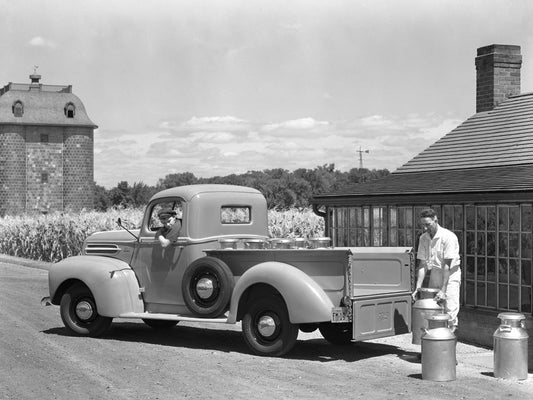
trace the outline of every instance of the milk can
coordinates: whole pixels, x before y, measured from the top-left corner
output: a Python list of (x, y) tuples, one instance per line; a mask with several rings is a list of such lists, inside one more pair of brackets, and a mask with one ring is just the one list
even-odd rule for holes
[(295, 238), (293, 244), (295, 248), (302, 249), (307, 247), (307, 242), (305, 238)]
[(237, 249), (237, 246), (239, 242), (239, 239), (226, 238), (224, 239), (219, 239), (219, 242), (222, 249)]
[(412, 328), (412, 343), (420, 345), (423, 329), (428, 327), (427, 318), (443, 312), (442, 308), (434, 298), (440, 289), (426, 288), (420, 288), (418, 293), (419, 297), (415, 302), (412, 307), (411, 330)]
[(271, 248), (282, 249), (287, 249), (291, 248), (293, 244), (293, 240), (288, 238), (272, 238), (274, 239), (270, 239), (270, 246)]
[(325, 248), (330, 247), (331, 243), (331, 238), (327, 237), (320, 237), (316, 238), (310, 238), (309, 241), (310, 246), (312, 249)]
[(497, 316), (501, 320), (501, 324), (495, 332), (493, 336), (494, 360), (494, 376), (498, 378), (523, 380), (528, 378), (528, 334), (524, 326), (525, 315), (519, 313), (504, 312)]
[(245, 249), (264, 249), (266, 244), (266, 240), (260, 239), (245, 239), (244, 241), (244, 245)]
[(422, 366), (422, 379), (440, 382), (445, 381), (451, 381), (456, 379), (456, 348), (457, 338), (449, 327), (450, 316), (447, 314), (437, 314), (428, 318), (428, 329), (425, 329), (421, 339), (422, 343), (422, 356), (421, 360)]

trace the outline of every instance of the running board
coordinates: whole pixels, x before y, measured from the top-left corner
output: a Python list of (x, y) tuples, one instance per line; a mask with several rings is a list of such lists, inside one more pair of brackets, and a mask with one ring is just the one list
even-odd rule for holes
[(162, 320), (183, 321), (188, 322), (197, 322), (220, 323), (228, 323), (227, 317), (219, 318), (207, 318), (189, 317), (176, 314), (152, 313), (141, 313), (130, 312), (126, 313), (123, 313), (118, 316), (120, 318), (145, 319)]

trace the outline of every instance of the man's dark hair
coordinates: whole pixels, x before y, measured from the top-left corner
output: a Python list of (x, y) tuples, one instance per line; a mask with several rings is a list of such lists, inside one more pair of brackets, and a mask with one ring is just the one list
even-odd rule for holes
[(425, 208), (427, 209), (423, 209), (420, 213), (420, 218), (431, 218), (433, 219), (437, 217), (436, 211), (431, 208)]

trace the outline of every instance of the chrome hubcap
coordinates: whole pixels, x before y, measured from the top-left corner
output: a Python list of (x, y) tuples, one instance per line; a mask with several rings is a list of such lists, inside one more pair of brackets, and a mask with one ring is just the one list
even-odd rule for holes
[(214, 285), (212, 280), (208, 278), (202, 278), (197, 282), (196, 287), (196, 291), (198, 295), (201, 299), (208, 299), (213, 295), (214, 291)]
[(269, 337), (273, 335), (276, 329), (276, 325), (275, 321), (272, 317), (267, 315), (268, 316), (262, 316), (259, 320), (257, 326), (258, 332), (264, 337)]
[(94, 312), (92, 304), (90, 302), (83, 300), (85, 301), (80, 301), (76, 306), (76, 307), (75, 311), (78, 318), (82, 320), (88, 320), (92, 317)]

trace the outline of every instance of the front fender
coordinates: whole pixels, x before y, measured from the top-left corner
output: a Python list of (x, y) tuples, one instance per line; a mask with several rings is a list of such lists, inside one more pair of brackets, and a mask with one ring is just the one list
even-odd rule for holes
[(311, 277), (300, 270), (288, 264), (277, 262), (264, 262), (256, 265), (249, 269), (237, 280), (232, 295), (228, 323), (235, 323), (240, 299), (247, 289), (256, 284), (267, 284), (275, 288), (282, 296), (287, 306), (290, 320), (293, 324), (330, 321), (333, 303), (324, 291)]
[(102, 256), (73, 256), (53, 264), (49, 271), (49, 286), (50, 296), (53, 304), (59, 304), (64, 288), (64, 284), (68, 284), (68, 282), (81, 281), (90, 289), (93, 295), (100, 315), (110, 317), (116, 317), (123, 313), (132, 312), (144, 312), (144, 306), (138, 282), (134, 272), (128, 264), (120, 260)]

